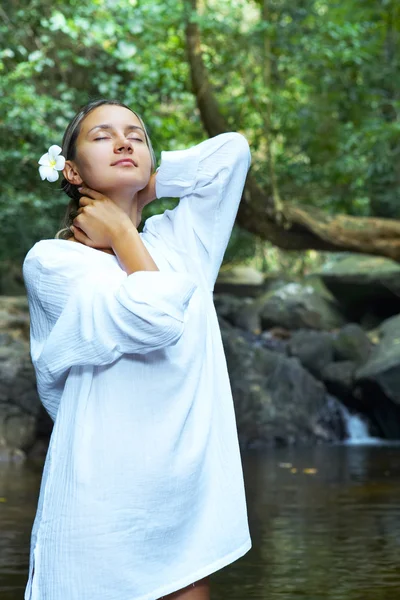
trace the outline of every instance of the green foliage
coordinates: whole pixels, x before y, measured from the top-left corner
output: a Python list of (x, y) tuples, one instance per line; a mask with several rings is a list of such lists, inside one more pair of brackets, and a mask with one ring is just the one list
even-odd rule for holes
[[(128, 104), (142, 116), (146, 123), (158, 158), (162, 149), (188, 146), (204, 137), (194, 99), (187, 86), (188, 68), (184, 58), (182, 23), (179, 13), (171, 9), (176, 3), (158, 1), (143, 5), (131, 0), (100, 0), (86, 4), (73, 1), (52, 3), (51, 8), (44, 2), (32, 0), (28, 3), (14, 2), (8, 13), (8, 20), (0, 24), (1, 47), (0, 54), (1, 85), (0, 102), (0, 149), (2, 156), (0, 171), (2, 186), (0, 194), (0, 225), (2, 232), (0, 244), (0, 257), (22, 258), (31, 245), (41, 238), (52, 237), (59, 228), (68, 200), (56, 183), (42, 182), (39, 177), (37, 161), (51, 144), (60, 144), (66, 126), (79, 107), (96, 98), (115, 98)], [(143, 219), (171, 205), (159, 200), (143, 211)]]
[[(400, 144), (399, 140), (400, 78), (399, 62), (400, 6), (395, 0), (373, 3), (368, 0), (345, 0), (341, 3), (316, 0), (209, 0), (199, 4), (199, 14), (195, 16), (201, 31), (204, 57), (220, 107), (232, 130), (243, 132), (251, 143), (254, 175), (265, 188), (271, 186), (267, 147), (272, 153), (281, 198), (356, 215), (398, 216), (400, 212), (398, 199)], [(63, 131), (76, 110), (91, 99), (106, 97), (122, 100), (139, 113), (147, 123), (158, 159), (162, 150), (188, 147), (206, 138), (191, 89), (184, 34), (184, 0), (95, 0), (86, 4), (75, 0), (13, 0), (0, 22), (0, 174), (2, 184), (0, 194), (0, 257), (21, 260), (31, 245), (40, 238), (55, 236), (68, 200), (56, 183), (40, 182), (36, 162), (52, 143), (61, 143)], [(225, 260), (245, 260), (255, 254), (256, 242), (252, 236), (235, 227)], [(145, 209), (142, 219), (173, 205), (173, 201), (159, 200)]]
[[(270, 176), (266, 163), (266, 139), (272, 147), (281, 196), (294, 202), (308, 203), (332, 212), (342, 211), (355, 215), (370, 215), (397, 216), (399, 190), (399, 134), (400, 82), (399, 67), (400, 5), (393, 0), (373, 4), (366, 0), (346, 0), (340, 3), (316, 0), (262, 0), (235, 4), (236, 9), (225, 13), (221, 24), (222, 7), (207, 14), (203, 24), (205, 49), (215, 60), (209, 62), (213, 80), (218, 86), (220, 99), (229, 115), (231, 125), (242, 129), (250, 140), (253, 151), (253, 168), (263, 186), (270, 185)], [(263, 19), (263, 8), (267, 7), (268, 19)], [(269, 110), (271, 114), (271, 122), (266, 118)]]

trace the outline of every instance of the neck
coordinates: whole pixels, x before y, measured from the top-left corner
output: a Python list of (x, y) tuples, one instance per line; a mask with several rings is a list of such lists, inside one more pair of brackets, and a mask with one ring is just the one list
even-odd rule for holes
[(106, 194), (108, 198), (109, 198), (127, 214), (135, 227), (137, 227), (138, 215), (138, 192), (134, 192), (132, 195), (132, 190), (114, 190)]
[[(140, 223), (140, 215), (138, 215), (138, 192), (127, 191), (123, 190), (114, 190), (104, 194), (117, 205), (127, 214), (134, 225), (136, 229)], [(114, 251), (110, 248), (102, 248), (101, 251), (115, 255)], [(76, 240), (74, 236), (67, 239), (80, 243), (84, 243)]]

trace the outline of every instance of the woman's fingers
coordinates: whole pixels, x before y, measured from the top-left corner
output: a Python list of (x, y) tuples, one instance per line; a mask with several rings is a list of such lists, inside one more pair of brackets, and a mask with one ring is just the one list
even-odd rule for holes
[[(90, 188), (83, 186), (78, 188), (79, 192), (84, 196), (88, 196), (92, 199), (101, 199), (105, 196), (99, 192)], [(83, 198), (79, 199), (82, 200), (82, 199)]]
[(81, 198), (79, 200), (79, 205), (82, 207), (86, 206), (93, 203), (94, 200), (98, 200), (98, 199), (87, 196), (81, 196)]
[(92, 246), (92, 243), (89, 237), (84, 233), (82, 229), (75, 225), (74, 225), (70, 227), (70, 228), (75, 237), (78, 241), (83, 243), (88, 246)]

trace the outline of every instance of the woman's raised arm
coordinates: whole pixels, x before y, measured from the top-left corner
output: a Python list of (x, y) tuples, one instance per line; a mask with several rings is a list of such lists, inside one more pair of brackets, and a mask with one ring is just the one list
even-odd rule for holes
[(162, 152), (161, 163), (156, 175), (156, 197), (176, 197), (180, 199), (179, 204), (172, 210), (166, 210), (162, 216), (158, 215), (147, 220), (145, 227), (165, 242), (176, 245), (195, 258), (207, 281), (210, 290), (212, 290), (232, 231), (251, 161), (251, 155), (248, 142), (244, 136), (234, 131), (218, 135), (185, 150)]

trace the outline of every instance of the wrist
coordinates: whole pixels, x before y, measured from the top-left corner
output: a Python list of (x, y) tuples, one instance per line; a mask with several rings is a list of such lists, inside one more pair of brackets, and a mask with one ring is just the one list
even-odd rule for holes
[(111, 246), (115, 252), (115, 247), (120, 247), (121, 243), (122, 245), (126, 239), (137, 233), (137, 229), (134, 224), (129, 218), (127, 220), (112, 229), (110, 237), (111, 237)]
[(131, 226), (120, 230), (119, 235), (114, 238), (112, 247), (122, 268), (128, 275), (138, 271), (158, 271), (159, 269), (144, 245), (139, 233), (132, 223)]

